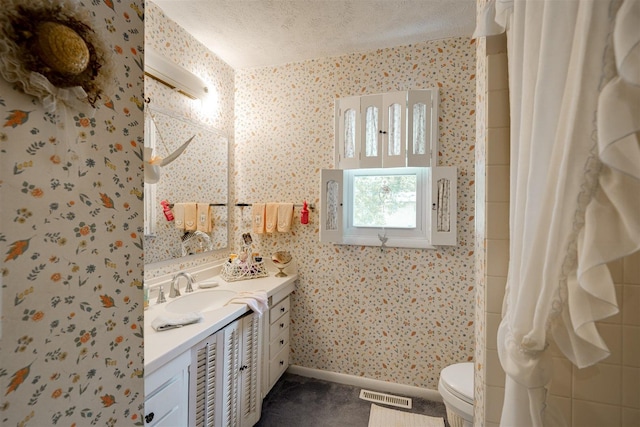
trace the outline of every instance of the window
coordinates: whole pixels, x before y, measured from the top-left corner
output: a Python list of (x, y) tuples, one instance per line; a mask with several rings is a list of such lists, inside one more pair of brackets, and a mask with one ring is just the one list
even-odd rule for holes
[(345, 171), (345, 190), (344, 199), (346, 203), (344, 210), (345, 215), (344, 242), (353, 244), (374, 245), (382, 245), (381, 239), (386, 237), (389, 245), (401, 244), (415, 247), (418, 243), (412, 240), (426, 240), (426, 206), (427, 168), (403, 168), (377, 169), (357, 169)]
[(364, 173), (355, 173), (352, 180), (353, 186), (351, 220), (353, 227), (416, 228), (417, 175), (408, 171), (392, 175), (389, 170), (381, 173), (362, 171)]
[(434, 245), (456, 245), (456, 167), (450, 167), (404, 167), (380, 169), (323, 170), (320, 215), (320, 241), (325, 242), (372, 246), (381, 246), (383, 242), (389, 247), (430, 248)]
[(439, 96), (437, 88), (433, 88), (338, 98), (335, 105), (335, 163), (339, 169), (321, 170), (319, 234), (321, 242), (344, 244), (416, 248), (432, 248), (437, 245), (457, 245), (456, 223), (457, 207), (457, 171), (455, 167), (438, 167), (438, 114)]

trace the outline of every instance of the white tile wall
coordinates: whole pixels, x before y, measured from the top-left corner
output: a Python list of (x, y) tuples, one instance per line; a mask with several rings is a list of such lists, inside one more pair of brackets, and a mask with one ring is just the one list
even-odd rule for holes
[(486, 354), (486, 384), (490, 386), (500, 387), (504, 387), (505, 378), (505, 374), (500, 364), (497, 350), (487, 349)]
[(640, 367), (640, 327), (634, 326), (622, 325), (622, 361), (625, 366)]
[(640, 368), (630, 367), (626, 367), (622, 366), (622, 406), (640, 410)]
[(622, 411), (622, 427), (635, 427), (640, 426), (640, 410), (633, 409), (629, 408), (624, 408), (623, 406)]
[(501, 416), (505, 390), (504, 387), (485, 386), (486, 397), (485, 413), (486, 421), (491, 422), (499, 423)]
[[(571, 398), (565, 397), (561, 397), (553, 395), (550, 395), (547, 400), (549, 405), (559, 412), (560, 416), (566, 421), (572, 419), (572, 402)], [(568, 427), (572, 424), (567, 424)]]
[(487, 163), (491, 165), (509, 165), (510, 159), (510, 131), (508, 127), (504, 127), (502, 128), (491, 128), (487, 129), (487, 141), (488, 149), (486, 154), (487, 156)]
[(553, 395), (565, 397), (571, 397), (572, 389), (572, 365), (570, 361), (565, 358), (559, 357), (553, 357), (553, 377), (550, 389)]
[(499, 165), (487, 165), (487, 202), (509, 202), (509, 166)]
[(486, 312), (500, 315), (502, 310), (502, 305), (505, 293), (506, 277), (502, 276), (487, 276), (486, 281), (487, 291)]
[(610, 405), (581, 400), (574, 398), (572, 402), (572, 416), (573, 424), (568, 424), (577, 427), (608, 427), (621, 426), (621, 411), (619, 406), (614, 405)]
[(620, 326), (615, 324), (599, 323), (598, 322), (597, 327), (599, 331), (611, 353), (609, 357), (602, 361), (603, 363), (620, 365), (622, 361), (622, 332)]
[(504, 394), (504, 385), (505, 375), (500, 364), (497, 352), (497, 331), (500, 321), (504, 290), (508, 268), (509, 252), (509, 160), (510, 153), (509, 136), (509, 118), (508, 85), (506, 61), (506, 53), (489, 55), (487, 59), (487, 80), (486, 107), (487, 142), (485, 151), (486, 163), (485, 233), (486, 291), (485, 321), (486, 325), (485, 338), (485, 360), (484, 409), (486, 425), (499, 423), (500, 419)]
[(490, 114), (487, 115), (488, 123), (488, 128), (508, 128), (510, 123), (509, 104), (509, 93), (507, 89), (502, 89), (494, 90), (489, 87), (488, 97)]
[[(623, 307), (640, 307), (640, 286), (636, 285), (622, 285), (623, 293), (622, 300), (618, 300), (622, 303)], [(622, 309), (622, 323), (626, 325), (640, 326), (640, 310), (634, 309)]]
[(617, 365), (601, 363), (581, 370), (573, 366), (573, 374), (572, 395), (573, 399), (577, 399), (603, 403), (613, 405), (621, 405), (621, 367)]
[(508, 202), (486, 202), (487, 238), (491, 239), (508, 240), (509, 238), (509, 206)]
[[(487, 274), (490, 276), (497, 276), (506, 277), (508, 269), (509, 251), (509, 241), (504, 239), (487, 239), (486, 243), (487, 251)], [(486, 221), (489, 221), (488, 217)]]
[(633, 254), (625, 258), (623, 262), (624, 268), (623, 275), (623, 279), (624, 283), (629, 284), (640, 285), (640, 251), (638, 251)]

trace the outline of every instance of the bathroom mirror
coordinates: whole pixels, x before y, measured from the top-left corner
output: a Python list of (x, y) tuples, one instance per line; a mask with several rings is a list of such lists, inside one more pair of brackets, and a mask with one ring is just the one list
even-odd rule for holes
[(184, 230), (177, 228), (173, 221), (167, 221), (161, 202), (165, 200), (171, 205), (178, 203), (209, 203), (213, 226), (210, 234), (212, 250), (226, 249), (228, 245), (228, 138), (224, 133), (170, 111), (153, 108), (147, 105), (145, 109), (145, 147), (153, 148), (155, 156), (166, 158), (191, 137), (195, 138), (176, 159), (161, 168), (159, 181), (154, 184), (145, 183), (144, 188), (145, 213), (144, 224), (145, 228), (144, 248), (145, 264), (149, 264), (183, 257), (182, 239), (185, 234)]

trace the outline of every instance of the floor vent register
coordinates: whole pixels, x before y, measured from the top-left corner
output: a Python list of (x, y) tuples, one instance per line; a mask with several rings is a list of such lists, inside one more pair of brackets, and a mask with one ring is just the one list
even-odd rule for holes
[(384, 404), (401, 408), (412, 409), (412, 400), (409, 398), (382, 393), (366, 390), (362, 389), (360, 393), (360, 399)]

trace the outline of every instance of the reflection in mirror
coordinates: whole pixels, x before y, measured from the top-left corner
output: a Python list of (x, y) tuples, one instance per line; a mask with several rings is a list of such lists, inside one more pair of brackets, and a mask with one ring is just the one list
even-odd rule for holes
[[(187, 147), (174, 161), (163, 167), (159, 181), (154, 184), (145, 183), (145, 239), (144, 244), (145, 264), (155, 263), (205, 251), (225, 249), (228, 245), (228, 140), (224, 133), (183, 117), (176, 113), (153, 108), (147, 105), (145, 111), (145, 147), (153, 148), (153, 156), (165, 158), (193, 136), (193, 140)], [(170, 208), (177, 203), (208, 203), (213, 224), (211, 233), (205, 236), (186, 235), (183, 229), (177, 228), (172, 218), (173, 214)], [(162, 203), (166, 199), (167, 203), (163, 209)]]

